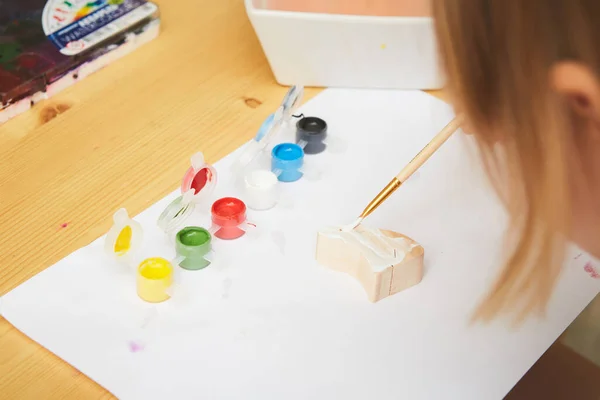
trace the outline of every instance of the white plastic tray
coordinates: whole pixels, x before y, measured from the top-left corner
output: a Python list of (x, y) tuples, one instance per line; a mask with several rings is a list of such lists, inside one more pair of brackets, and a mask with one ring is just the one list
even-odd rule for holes
[(282, 85), (300, 85), (318, 87), (339, 87), (393, 89), (438, 89), (443, 87), (444, 80), (438, 64), (436, 44), (432, 20), (428, 17), (371, 16), (284, 11), (269, 9), (270, 0), (245, 0), (247, 12), (276, 79)]

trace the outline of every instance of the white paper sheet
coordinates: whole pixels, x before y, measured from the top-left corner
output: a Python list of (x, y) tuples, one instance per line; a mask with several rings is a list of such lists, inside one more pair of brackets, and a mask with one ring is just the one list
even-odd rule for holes
[[(330, 132), (349, 141), (346, 153), (307, 156), (307, 160), (321, 166), (327, 172), (319, 182), (301, 181), (285, 185), (285, 192), (294, 196), (294, 210), (280, 208), (248, 214), (266, 234), (254, 241), (246, 237), (230, 242), (216, 242), (216, 251), (227, 254), (228, 262), (181, 274), (188, 296), (155, 306), (144, 303), (136, 296), (134, 280), (111, 263), (104, 254), (102, 238), (72, 254), (3, 297), (2, 314), (21, 331), (89, 376), (121, 399), (400, 399), (501, 399), (598, 292), (599, 284), (584, 271), (585, 256), (568, 263), (545, 320), (531, 320), (517, 332), (510, 332), (501, 320), (488, 326), (469, 327), (466, 320), (495, 275), (504, 221), (503, 213), (462, 133), (453, 136), (410, 181), (368, 219), (368, 224), (405, 233), (425, 246), (426, 270), (421, 284), (372, 305), (358, 283), (348, 276), (321, 268), (314, 260), (316, 231), (326, 225), (350, 223), (374, 195), (453, 117), (449, 106), (421, 92), (325, 90), (300, 110), (305, 114), (318, 116), (328, 121)], [(174, 193), (136, 217), (145, 230), (144, 256), (174, 257), (174, 252), (155, 224), (158, 215), (178, 193)], [(215, 165), (221, 174), (216, 196), (236, 195), (225, 172), (232, 161), (231, 155)], [(207, 216), (195, 215), (196, 223), (206, 222)]]

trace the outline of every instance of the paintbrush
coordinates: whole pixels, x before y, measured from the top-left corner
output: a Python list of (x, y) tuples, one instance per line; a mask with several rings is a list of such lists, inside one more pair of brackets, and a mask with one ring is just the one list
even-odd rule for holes
[(347, 231), (355, 229), (359, 224), (377, 208), (415, 172), (419, 168), (429, 159), (432, 154), (440, 148), (455, 131), (459, 128), (463, 121), (462, 114), (456, 117), (437, 134), (390, 182), (368, 205), (353, 224), (347, 226), (342, 229)]

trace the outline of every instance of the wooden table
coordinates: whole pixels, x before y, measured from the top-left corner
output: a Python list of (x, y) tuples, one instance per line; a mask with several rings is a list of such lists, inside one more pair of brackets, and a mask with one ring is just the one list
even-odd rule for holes
[[(112, 213), (121, 206), (135, 215), (177, 188), (193, 152), (202, 151), (211, 164), (252, 138), (262, 122), (279, 104), (287, 89), (276, 83), (245, 13), (242, 0), (155, 0), (161, 8), (162, 32), (158, 39), (49, 100), (38, 104), (32, 110), (0, 127), (0, 295), (4, 294), (72, 252), (104, 234), (110, 227)], [(5, 320), (0, 319), (0, 397), (10, 399), (105, 399), (113, 397), (84, 375), (20, 333)], [(305, 99), (313, 97), (320, 89), (307, 89)]]

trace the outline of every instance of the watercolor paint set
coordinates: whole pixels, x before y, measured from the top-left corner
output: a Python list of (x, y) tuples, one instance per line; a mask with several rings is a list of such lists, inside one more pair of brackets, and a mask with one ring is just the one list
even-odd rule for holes
[(155, 4), (144, 0), (8, 0), (2, 2), (0, 9), (0, 124), (28, 110), (38, 102), (48, 98), (157, 37), (160, 29), (159, 9)]
[[(118, 210), (113, 217), (114, 222), (105, 239), (105, 251), (114, 260), (136, 271), (137, 293), (142, 300), (152, 303), (159, 303), (171, 298), (177, 285), (177, 267), (190, 271), (200, 270), (210, 266), (217, 258), (212, 246), (215, 240), (231, 241), (246, 236), (257, 238), (261, 234), (258, 226), (249, 219), (248, 211), (266, 211), (278, 205), (289, 209), (293, 204), (280, 190), (282, 183), (288, 184), (304, 179), (319, 179), (322, 174), (318, 167), (306, 160), (305, 155), (318, 155), (327, 151), (336, 152), (344, 151), (344, 142), (330, 135), (326, 121), (318, 117), (294, 114), (303, 97), (303, 86), (293, 86), (287, 93), (280, 107), (265, 120), (254, 137), (242, 150), (228, 172), (233, 179), (237, 197), (230, 196), (214, 199), (213, 195), (218, 182), (217, 170), (205, 160), (201, 152), (194, 154), (181, 182), (180, 195), (168, 204), (158, 218), (157, 225), (166, 236), (173, 250), (173, 256), (171, 260), (151, 254), (140, 255), (143, 242), (143, 231), (140, 224), (130, 218), (125, 208)], [(206, 227), (188, 223), (194, 214), (203, 214), (209, 222)], [(294, 141), (285, 141), (286, 136)]]

